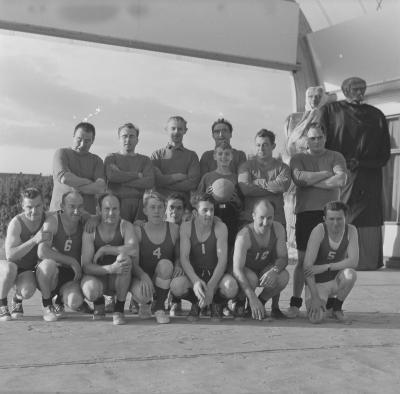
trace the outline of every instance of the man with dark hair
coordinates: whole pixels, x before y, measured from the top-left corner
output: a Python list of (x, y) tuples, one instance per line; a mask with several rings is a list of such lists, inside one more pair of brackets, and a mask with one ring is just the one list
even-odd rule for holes
[[(31, 298), (36, 291), (37, 285), (36, 279), (38, 264), (38, 258), (37, 253), (38, 245), (51, 239), (51, 233), (44, 231), (42, 227), (47, 215), (44, 213), (43, 198), (41, 192), (36, 188), (27, 188), (21, 194), (21, 204), (23, 212), (15, 216), (10, 222), (7, 229), (7, 235), (5, 241), (5, 248), (6, 260), (0, 262), (0, 321), (5, 321), (13, 319), (22, 319), (24, 311), (22, 305), (22, 300)], [(57, 318), (54, 312), (53, 306), (43, 303), (43, 317), (45, 321), (55, 321)], [(10, 314), (7, 301), (7, 296), (10, 290), (15, 284), (16, 290)]]
[(101, 220), (93, 233), (84, 232), (82, 240), (82, 267), (84, 274), (81, 283), (83, 293), (86, 299), (94, 303), (93, 320), (105, 318), (105, 305), (104, 294), (117, 296), (113, 315), (113, 324), (118, 325), (125, 324), (124, 307), (131, 280), (131, 272), (132, 262), (137, 265), (137, 241), (134, 230), (133, 225), (120, 217), (120, 203), (119, 198), (110, 192), (101, 196), (98, 202), (100, 210)]
[(155, 183), (157, 191), (161, 193), (164, 197), (168, 196), (171, 192), (179, 192), (183, 194), (188, 202), (190, 196), (190, 192), (195, 190), (200, 178), (200, 172), (198, 156), (194, 151), (187, 149), (183, 146), (183, 138), (187, 131), (187, 123), (185, 119), (180, 116), (173, 116), (168, 119), (165, 130), (169, 137), (169, 141), (166, 147), (156, 150), (151, 156), (155, 171)]
[(303, 262), (308, 240), (312, 229), (319, 223), (323, 222), (323, 208), (326, 203), (339, 198), (340, 188), (346, 183), (346, 166), (344, 158), (340, 153), (325, 149), (326, 138), (323, 130), (319, 124), (311, 123), (306, 134), (308, 147), (306, 152), (294, 155), (290, 163), (293, 181), (296, 186), (296, 196), (295, 205), (296, 221), (295, 232), (298, 255), (298, 259), (293, 276), (293, 295), (290, 301), (290, 306), (287, 312), (287, 316), (293, 318), (297, 317), (302, 301), (301, 295), (304, 287)]
[(339, 201), (333, 201), (326, 204), (324, 208), (324, 222), (317, 225), (311, 232), (304, 260), (304, 273), (307, 285), (305, 299), (309, 319), (313, 324), (322, 322), (327, 312), (330, 312), (333, 318), (346, 323), (350, 323), (345, 317), (342, 310), (342, 304), (352, 289), (356, 280), (355, 268), (357, 267), (359, 256), (357, 229), (352, 225), (346, 223), (347, 205)]
[(127, 123), (118, 128), (118, 134), (120, 145), (120, 151), (117, 153), (112, 153), (106, 156), (104, 163), (107, 180), (109, 189), (121, 198), (121, 217), (133, 223), (138, 217), (143, 218), (142, 209), (142, 200), (145, 190), (153, 188), (154, 184), (154, 175), (153, 166), (149, 157), (135, 152), (139, 137), (139, 129), (131, 123)]
[(248, 160), (240, 166), (238, 177), (239, 186), (244, 196), (244, 211), (242, 214), (242, 222), (247, 223), (252, 222), (252, 215), (254, 203), (261, 198), (266, 198), (275, 205), (275, 220), (279, 222), (285, 227), (286, 223), (283, 205), (283, 193), (288, 189), (291, 180), (289, 167), (281, 161), (273, 157), (273, 151), (276, 147), (275, 142), (275, 134), (271, 131), (266, 129), (262, 129), (255, 135), (255, 140), (256, 154), (254, 158)]
[(376, 107), (363, 103), (364, 96), (366, 89), (366, 82), (359, 77), (351, 77), (342, 82), (342, 91), (347, 99), (341, 101), (330, 103), (322, 107), (320, 123), (325, 127), (327, 134), (326, 148), (332, 150), (340, 152), (345, 158), (349, 172), (348, 182), (341, 192), (341, 200), (349, 205), (349, 214), (348, 221), (357, 227), (360, 250), (360, 264), (357, 269), (366, 270), (372, 270), (380, 268), (383, 264), (383, 252), (381, 227), (383, 223), (382, 194), (382, 169), (390, 159), (390, 137), (386, 120), (384, 114)]
[[(253, 206), (253, 223), (245, 226), (238, 234), (236, 238), (233, 262), (233, 273), (241, 288), (240, 292), (234, 305), (234, 313), (238, 318), (246, 315), (245, 306), (246, 296), (249, 304), (249, 311), (253, 319), (262, 320), (265, 316), (265, 304), (272, 297), (271, 317), (279, 319), (287, 317), (279, 310), (279, 297), (277, 297), (286, 286), (289, 280), (289, 275), (285, 268), (288, 263), (288, 257), (285, 230), (281, 223), (274, 221), (274, 206), (266, 199), (261, 199)], [(255, 291), (257, 287), (264, 288), (257, 298)]]
[[(230, 143), (232, 136), (233, 128), (231, 123), (227, 119), (221, 118), (215, 121), (212, 125), (211, 129), (213, 138), (215, 142), (215, 145), (223, 141)], [(216, 170), (217, 166), (217, 163), (214, 156), (214, 150), (210, 150), (203, 153), (200, 160), (200, 170), (201, 176), (209, 172)], [(240, 164), (246, 161), (246, 154), (240, 150), (232, 149), (232, 160), (230, 164), (230, 168), (233, 173), (237, 174)]]
[(171, 283), (171, 293), (177, 297), (186, 299), (193, 304), (189, 313), (188, 320), (193, 322), (199, 319), (200, 309), (211, 304), (211, 319), (220, 320), (223, 314), (223, 306), (227, 301), (235, 296), (238, 290), (237, 281), (230, 275), (225, 273), (227, 262), (227, 228), (223, 222), (214, 218), (214, 208), (215, 202), (209, 194), (195, 195), (191, 203), (194, 208), (192, 221), (182, 223), (180, 230), (180, 259), (185, 275), (174, 278)]
[(50, 207), (50, 211), (60, 211), (62, 194), (73, 189), (78, 191), (82, 194), (84, 201), (84, 209), (91, 214), (95, 214), (96, 206), (96, 200), (95, 196), (105, 191), (105, 186), (103, 162), (100, 157), (89, 152), (89, 150), (95, 139), (95, 129), (92, 124), (85, 122), (81, 122), (74, 128), (72, 148), (59, 148), (55, 153), (53, 160), (53, 179), (54, 185)]

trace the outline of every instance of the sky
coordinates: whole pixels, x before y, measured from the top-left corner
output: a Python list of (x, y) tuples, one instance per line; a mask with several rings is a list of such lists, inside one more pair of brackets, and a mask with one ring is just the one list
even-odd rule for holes
[(185, 147), (196, 151), (199, 156), (206, 150), (212, 149), (211, 125), (219, 116), (228, 119), (233, 125), (232, 146), (243, 150), (248, 154), (252, 154), (254, 134), (261, 128), (268, 128), (277, 134), (276, 156), (284, 143), (283, 123), (294, 107), (292, 75), (287, 72), (124, 48), (0, 30), (0, 172), (17, 172), (51, 174), (52, 158), (56, 148), (70, 146), (75, 125), (85, 119), (96, 126), (96, 138), (91, 150), (102, 158), (108, 153), (118, 151), (117, 127), (130, 121), (140, 128), (139, 143), (135, 151), (148, 155), (168, 142), (164, 127), (169, 116), (180, 115), (187, 120), (189, 128), (184, 140)]

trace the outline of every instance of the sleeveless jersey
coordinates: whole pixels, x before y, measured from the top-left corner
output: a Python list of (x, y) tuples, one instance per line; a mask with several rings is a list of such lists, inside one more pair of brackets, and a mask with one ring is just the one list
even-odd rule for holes
[[(329, 240), (328, 232), (325, 223), (323, 224), (325, 233), (318, 252), (317, 258), (314, 264), (319, 265), (333, 263), (343, 260), (346, 256), (348, 246), (349, 242), (348, 237), (348, 225), (345, 226), (345, 230), (341, 241), (339, 246), (336, 250), (331, 248)], [(315, 275), (315, 283), (324, 283), (329, 281), (334, 280), (339, 271), (327, 271)]]
[(58, 228), (56, 234), (54, 234), (53, 239), (52, 246), (59, 252), (74, 258), (80, 263), (81, 257), (82, 242), (83, 224), (79, 221), (76, 232), (73, 234), (67, 235), (63, 226), (60, 212), (57, 213), (58, 223)]
[[(115, 246), (120, 246), (124, 245), (124, 238), (122, 234), (121, 227), (121, 221), (119, 221), (118, 225), (115, 232), (113, 239), (109, 242), (104, 242), (98, 230), (98, 227), (96, 227), (94, 243), (95, 254), (99, 248), (106, 245)], [(100, 265), (110, 265), (114, 263), (116, 259), (117, 255), (104, 255), (96, 262)]]
[(273, 264), (276, 259), (276, 245), (277, 239), (274, 228), (274, 225), (272, 225), (270, 233), (270, 238), (267, 247), (261, 247), (258, 243), (252, 230), (248, 224), (246, 227), (250, 237), (251, 245), (247, 252), (246, 257), (245, 266), (259, 275), (261, 271), (271, 264)]
[(174, 246), (171, 235), (170, 230), (170, 225), (166, 221), (166, 234), (164, 240), (160, 244), (156, 244), (151, 241), (148, 236), (144, 228), (145, 227), (140, 227), (141, 235), (139, 263), (140, 267), (151, 277), (154, 275), (156, 266), (161, 259), (167, 259), (174, 262)]
[(213, 222), (211, 229), (210, 235), (204, 242), (200, 242), (197, 237), (194, 221), (192, 219), (191, 228), (191, 232), (190, 241), (191, 245), (190, 254), (190, 261), (197, 275), (200, 275), (203, 270), (213, 271), (218, 263), (218, 259), (216, 250), (216, 246), (217, 240), (215, 234), (215, 225)]
[[(37, 251), (38, 249), (38, 245), (35, 245), (28, 253), (15, 262), (19, 268), (27, 270), (31, 270), (37, 265), (38, 261)], [(17, 216), (18, 223), (19, 222), (21, 227), (21, 231), (20, 235), (21, 243), (25, 243), (35, 235), (41, 228), (45, 220), (45, 214), (43, 213), (39, 229), (34, 232), (31, 232), (22, 219), (22, 213)]]

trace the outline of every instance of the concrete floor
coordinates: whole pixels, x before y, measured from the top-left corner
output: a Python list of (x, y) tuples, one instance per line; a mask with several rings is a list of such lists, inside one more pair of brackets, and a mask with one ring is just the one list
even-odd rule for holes
[[(188, 323), (184, 317), (175, 317), (169, 325), (157, 325), (152, 321), (141, 321), (135, 316), (128, 314), (128, 325), (114, 327), (109, 316), (106, 321), (92, 321), (89, 315), (67, 313), (67, 319), (53, 323), (47, 323), (42, 320), (39, 293), (24, 304), (25, 320), (0, 323), (0, 393), (268, 393), (399, 393), (400, 377), (398, 365), (400, 358), (400, 271), (384, 269), (375, 272), (359, 272), (356, 285), (343, 309), (353, 321), (353, 325), (345, 325), (331, 321), (317, 326), (309, 324), (305, 317), (289, 321), (237, 322), (228, 318), (220, 323), (212, 323), (204, 317), (197, 324)], [(286, 309), (291, 293), (291, 282), (281, 297), (282, 309)]]

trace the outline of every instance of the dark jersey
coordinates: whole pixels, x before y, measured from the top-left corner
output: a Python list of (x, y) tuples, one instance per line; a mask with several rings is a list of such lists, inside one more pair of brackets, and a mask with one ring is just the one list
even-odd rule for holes
[[(345, 230), (341, 241), (338, 248), (334, 249), (330, 246), (328, 232), (325, 223), (323, 224), (325, 233), (322, 241), (320, 245), (318, 253), (317, 258), (314, 264), (319, 265), (333, 263), (343, 260), (346, 256), (349, 243), (348, 236), (348, 225), (345, 226)], [(324, 283), (329, 281), (334, 280), (339, 271), (327, 271), (315, 275), (315, 283)]]
[(151, 277), (154, 275), (156, 266), (161, 259), (167, 259), (173, 262), (174, 260), (174, 245), (172, 239), (169, 223), (166, 223), (166, 234), (164, 240), (160, 244), (156, 244), (151, 241), (148, 236), (144, 228), (145, 227), (140, 227), (141, 235), (140, 249), (139, 262), (140, 267)]
[[(19, 268), (27, 270), (31, 270), (37, 265), (38, 259), (37, 253), (38, 245), (35, 245), (28, 253), (15, 262)], [(19, 222), (21, 227), (21, 231), (20, 235), (21, 243), (25, 243), (30, 239), (35, 236), (35, 234), (39, 231), (43, 224), (45, 220), (45, 214), (43, 214), (38, 230), (31, 232), (22, 219), (22, 213), (17, 216), (18, 223)]]
[[(120, 246), (124, 245), (124, 238), (122, 234), (121, 227), (121, 220), (116, 229), (113, 239), (109, 242), (104, 242), (98, 230), (98, 227), (96, 227), (94, 242), (95, 253), (103, 246), (107, 245), (114, 246)], [(104, 255), (98, 260), (98, 264), (103, 266), (106, 265), (112, 265), (115, 261), (117, 256), (113, 255)]]
[(246, 227), (250, 237), (251, 245), (247, 252), (246, 256), (245, 267), (246, 267), (253, 271), (258, 275), (268, 266), (273, 264), (276, 259), (276, 248), (277, 238), (275, 232), (274, 225), (272, 225), (270, 233), (270, 237), (267, 248), (259, 245), (251, 228), (249, 224)]
[(59, 212), (57, 213), (58, 223), (57, 233), (53, 237), (52, 246), (59, 252), (74, 258), (80, 263), (81, 257), (82, 242), (83, 224), (79, 222), (76, 232), (72, 234), (67, 234), (62, 223), (61, 216)]
[(190, 253), (190, 261), (197, 275), (200, 275), (203, 270), (213, 271), (218, 263), (217, 248), (216, 249), (217, 240), (215, 234), (215, 225), (213, 222), (211, 229), (210, 235), (204, 242), (200, 242), (197, 236), (195, 227), (194, 220), (192, 220), (191, 227), (191, 231), (190, 242), (191, 246)]

